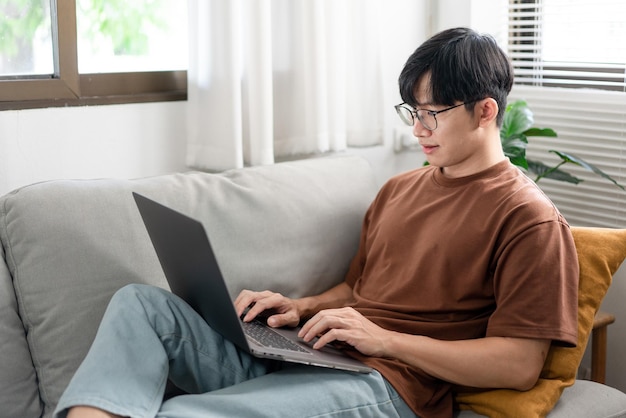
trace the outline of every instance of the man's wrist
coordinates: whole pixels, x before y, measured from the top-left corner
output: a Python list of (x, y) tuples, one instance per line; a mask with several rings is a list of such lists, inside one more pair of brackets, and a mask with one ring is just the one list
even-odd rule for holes
[(300, 317), (300, 321), (304, 321), (308, 319), (317, 313), (316, 307), (318, 303), (315, 303), (315, 297), (305, 297), (295, 300), (296, 308), (298, 312)]

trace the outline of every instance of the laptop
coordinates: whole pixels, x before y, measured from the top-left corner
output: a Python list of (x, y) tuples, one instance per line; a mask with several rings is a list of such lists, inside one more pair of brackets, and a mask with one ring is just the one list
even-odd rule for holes
[(298, 328), (271, 328), (260, 319), (246, 324), (238, 317), (205, 229), (200, 222), (141, 195), (133, 192), (133, 196), (164, 272), (172, 292), (184, 300), (216, 331), (243, 350), (257, 357), (363, 373), (369, 373), (372, 369), (338, 349), (328, 346), (318, 350), (311, 348), (312, 343), (306, 343), (297, 336)]

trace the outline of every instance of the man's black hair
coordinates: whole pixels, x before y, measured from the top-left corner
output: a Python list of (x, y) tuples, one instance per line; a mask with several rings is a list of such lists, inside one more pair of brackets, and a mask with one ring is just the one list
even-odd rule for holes
[[(413, 107), (417, 107), (415, 89), (423, 76), (430, 73), (430, 89), (432, 104), (450, 106), (459, 102), (467, 102), (491, 97), (498, 103), (499, 111), (496, 121), (497, 125), (501, 126), (507, 102), (507, 97), (513, 85), (513, 69), (507, 56), (490, 35), (484, 35), (467, 28), (453, 28), (438, 33), (420, 45), (408, 59), (399, 77), (399, 89), (403, 101)], [(473, 108), (473, 104), (469, 104), (465, 107), (469, 110)]]

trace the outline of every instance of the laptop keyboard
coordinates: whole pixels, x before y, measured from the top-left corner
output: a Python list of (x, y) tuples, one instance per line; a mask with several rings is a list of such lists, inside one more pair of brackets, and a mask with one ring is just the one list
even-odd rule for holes
[(292, 341), (274, 331), (270, 328), (257, 321), (253, 321), (251, 322), (242, 322), (245, 333), (261, 345), (268, 347), (299, 352), (307, 353), (309, 352)]

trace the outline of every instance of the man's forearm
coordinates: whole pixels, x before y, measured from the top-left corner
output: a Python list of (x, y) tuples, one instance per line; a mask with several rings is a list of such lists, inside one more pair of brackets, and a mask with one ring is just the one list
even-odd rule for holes
[(343, 307), (349, 304), (353, 301), (353, 289), (344, 282), (343, 282), (338, 285), (318, 295), (299, 299), (295, 301), (299, 311), (303, 320), (307, 319), (324, 309), (329, 309)]
[(532, 339), (492, 337), (460, 341), (443, 341), (421, 336), (415, 336), (396, 333), (389, 341), (387, 354), (419, 368), (433, 376), (460, 385), (487, 388), (508, 388), (526, 391), (534, 386), (541, 370), (550, 345), (549, 341)]

